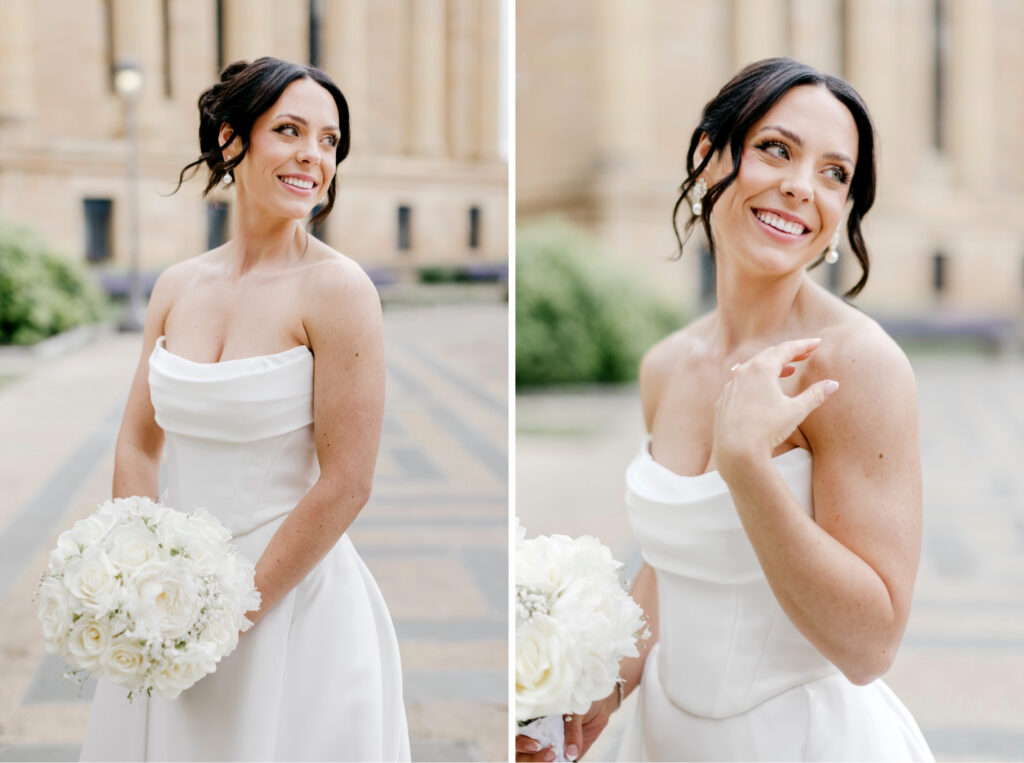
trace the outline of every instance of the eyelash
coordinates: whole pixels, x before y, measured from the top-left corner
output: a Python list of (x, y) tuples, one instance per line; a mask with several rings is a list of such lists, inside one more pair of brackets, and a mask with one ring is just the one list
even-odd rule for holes
[[(788, 158), (789, 150), (786, 144), (778, 140), (772, 139), (766, 139), (754, 145), (758, 149), (770, 153), (766, 150), (771, 147), (779, 147), (786, 155), (780, 157), (773, 154), (769, 154), (778, 158)], [(834, 165), (827, 169), (836, 171), (839, 174), (833, 179), (842, 184), (847, 184), (849, 180), (849, 173), (843, 166)]]
[[(275, 129), (276, 132), (283, 134), (286, 130), (290, 130), (294, 131), (294, 136), (298, 136), (298, 128), (292, 124), (284, 124)], [(333, 148), (337, 146), (338, 142), (338, 138), (332, 134), (324, 136), (330, 140), (330, 146)]]

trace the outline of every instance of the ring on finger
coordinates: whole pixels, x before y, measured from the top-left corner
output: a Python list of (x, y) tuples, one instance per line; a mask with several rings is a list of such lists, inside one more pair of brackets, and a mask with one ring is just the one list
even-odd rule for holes
[(734, 372), (740, 367), (741, 363), (739, 363), (739, 362), (730, 367), (730, 372)]

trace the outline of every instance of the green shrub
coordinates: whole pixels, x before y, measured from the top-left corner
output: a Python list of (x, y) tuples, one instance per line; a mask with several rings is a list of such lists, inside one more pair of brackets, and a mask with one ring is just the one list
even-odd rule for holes
[(83, 269), (51, 249), (29, 229), (0, 223), (0, 344), (31, 344), (78, 325), (98, 320), (103, 314), (105, 299), (100, 289)]
[(521, 227), (517, 231), (516, 264), (516, 384), (520, 386), (581, 382), (618, 382), (634, 379), (642, 353), (658, 339), (682, 325), (681, 313), (644, 289), (626, 264), (604, 253), (594, 240), (563, 222), (549, 221)]

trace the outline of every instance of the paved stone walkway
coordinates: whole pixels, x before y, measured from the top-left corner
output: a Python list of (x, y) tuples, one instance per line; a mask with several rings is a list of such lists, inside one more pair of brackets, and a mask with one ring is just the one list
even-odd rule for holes
[[(414, 760), (506, 760), (508, 747), (507, 592), (507, 307), (503, 304), (394, 308), (385, 311), (388, 389), (384, 431), (373, 497), (349, 532), (354, 543), (374, 575), (389, 606), (399, 636)], [(91, 683), (81, 687), (61, 681), (62, 663), (44, 654), (33, 599), (34, 589), (57, 535), (109, 496), (114, 440), (139, 350), (139, 335), (111, 335), (55, 359), (36, 360), (0, 355), (0, 601), (0, 760), (75, 760), (88, 718)]]
[[(919, 385), (925, 500), (923, 553), (911, 617), (900, 654), (886, 680), (915, 715), (938, 760), (1023, 760), (1024, 752), (1024, 359), (961, 355), (911, 355)], [(643, 427), (635, 387), (581, 390), (576, 394), (523, 394), (517, 398), (517, 508), (528, 533), (597, 534), (635, 572), (641, 561), (623, 509), (623, 469), (639, 448)], [(588, 758), (599, 761), (608, 751), (603, 738)]]

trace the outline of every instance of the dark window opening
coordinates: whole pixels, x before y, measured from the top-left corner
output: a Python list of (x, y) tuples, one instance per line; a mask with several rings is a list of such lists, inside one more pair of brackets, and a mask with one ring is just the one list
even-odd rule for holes
[(933, 255), (932, 270), (932, 281), (933, 289), (936, 295), (941, 295), (946, 291), (948, 278), (947, 269), (947, 256), (941, 252), (937, 252)]
[(469, 210), (469, 235), (468, 244), (470, 249), (478, 249), (480, 246), (480, 235), (481, 209), (477, 206), (472, 206)]
[(207, 202), (207, 249), (213, 249), (220, 246), (226, 242), (228, 237), (227, 221), (229, 210), (229, 206), (226, 202), (216, 201)]
[(321, 68), (322, 32), (324, 9), (324, 5), (323, 0), (309, 0), (309, 64), (314, 67)]
[(224, 31), (225, 27), (224, 20), (224, 7), (223, 0), (216, 0), (215, 7), (216, 39), (216, 52), (217, 70), (218, 76), (225, 66), (225, 48)]
[(109, 260), (112, 255), (111, 236), (112, 200), (108, 199), (86, 198), (84, 202), (84, 210), (86, 225), (86, 241), (85, 252), (87, 261), (91, 263), (103, 262)]
[(397, 211), (397, 248), (400, 250), (407, 250), (411, 249), (411, 207), (404, 205), (400, 205)]

